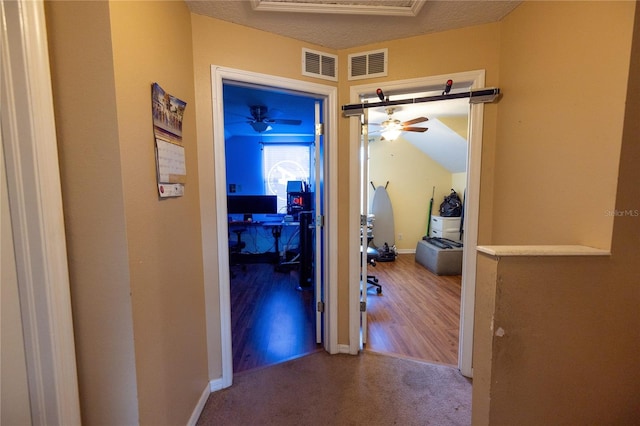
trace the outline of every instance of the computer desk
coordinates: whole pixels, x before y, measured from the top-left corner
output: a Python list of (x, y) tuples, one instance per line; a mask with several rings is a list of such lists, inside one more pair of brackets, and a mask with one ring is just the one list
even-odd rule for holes
[(233, 233), (233, 228), (254, 227), (258, 227), (260, 226), (271, 230), (271, 233), (274, 239), (274, 253), (277, 257), (278, 263), (282, 265), (282, 256), (280, 256), (280, 239), (282, 235), (282, 231), (284, 227), (295, 227), (299, 228), (301, 222), (295, 221), (288, 221), (283, 220), (279, 221), (228, 221), (229, 230)]

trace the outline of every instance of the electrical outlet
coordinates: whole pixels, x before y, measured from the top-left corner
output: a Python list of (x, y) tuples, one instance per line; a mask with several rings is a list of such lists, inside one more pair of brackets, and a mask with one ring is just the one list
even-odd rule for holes
[(404, 234), (400, 233), (398, 235), (398, 239), (400, 242), (403, 238), (403, 235)]

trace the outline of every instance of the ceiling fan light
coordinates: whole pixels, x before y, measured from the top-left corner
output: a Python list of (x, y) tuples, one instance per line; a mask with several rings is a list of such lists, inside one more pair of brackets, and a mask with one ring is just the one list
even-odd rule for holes
[(402, 130), (394, 128), (390, 128), (383, 131), (381, 133), (382, 138), (388, 141), (392, 141), (398, 138)]
[(251, 125), (256, 132), (261, 133), (271, 130), (272, 128), (269, 124), (264, 122), (258, 121), (259, 122), (255, 122), (251, 123)]

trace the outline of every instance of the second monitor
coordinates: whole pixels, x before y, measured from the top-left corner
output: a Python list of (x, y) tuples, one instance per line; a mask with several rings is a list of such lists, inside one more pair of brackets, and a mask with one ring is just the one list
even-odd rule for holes
[(227, 209), (229, 214), (277, 214), (277, 195), (227, 195)]

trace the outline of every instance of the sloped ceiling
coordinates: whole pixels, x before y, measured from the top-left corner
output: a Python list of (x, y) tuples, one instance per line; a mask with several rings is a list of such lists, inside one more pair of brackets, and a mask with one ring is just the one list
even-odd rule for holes
[[(469, 106), (468, 99), (454, 99), (443, 101), (405, 105), (394, 111), (393, 118), (402, 121), (406, 121), (418, 117), (428, 117), (428, 121), (416, 125), (416, 126), (429, 128), (425, 133), (413, 132), (403, 132), (400, 137), (412, 144), (452, 173), (466, 172), (467, 148), (467, 129)], [(372, 108), (369, 112), (369, 122), (370, 142), (375, 143), (394, 143), (387, 141), (380, 141), (379, 132), (380, 128), (379, 124), (387, 118), (387, 112), (381, 108)], [(413, 97), (421, 97), (425, 94), (417, 94)]]
[(293, 38), (299, 40), (333, 49), (345, 49), (369, 44), (499, 21), (521, 3), (521, 1), (505, 1), (477, 0), (473, 1), (413, 0), (360, 0), (329, 0), (325, 1), (309, 0), (272, 0), (266, 1), (232, 0), (185, 0), (191, 12)]

